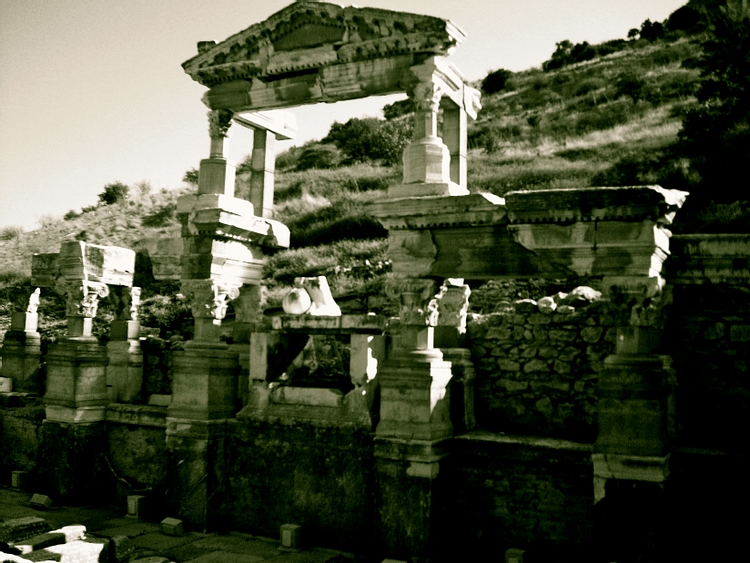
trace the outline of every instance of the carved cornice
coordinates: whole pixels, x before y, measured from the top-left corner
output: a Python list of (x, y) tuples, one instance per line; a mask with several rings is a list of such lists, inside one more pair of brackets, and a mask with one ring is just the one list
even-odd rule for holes
[(515, 224), (524, 223), (556, 223), (606, 221), (640, 221), (649, 219), (660, 225), (669, 225), (689, 193), (677, 190), (669, 190), (656, 186), (632, 186), (630, 187), (607, 187), (513, 191), (504, 195), (510, 222)]
[(436, 326), (438, 314), (437, 302), (433, 299), (435, 291), (435, 284), (432, 280), (413, 278), (394, 278), (385, 281), (385, 293), (391, 299), (398, 301), (399, 307), (399, 315), (402, 325), (421, 326)]
[(240, 284), (234, 284), (208, 279), (183, 280), (181, 284), (181, 291), (190, 301), (193, 317), (197, 319), (201, 318), (208, 319), (221, 320), (225, 317), (229, 301), (238, 297)]
[(371, 8), (348, 7), (322, 2), (311, 4), (296, 2), (274, 14), (264, 21), (251, 26), (220, 43), (199, 42), (199, 54), (182, 64), (186, 73), (201, 84), (211, 86), (230, 80), (268, 77), (355, 61), (382, 58), (409, 53), (426, 53), (447, 55), (465, 38), (465, 34), (450, 21), (435, 17)]
[(503, 198), (488, 194), (470, 194), (462, 196), (436, 196), (401, 198), (377, 201), (366, 205), (367, 212), (378, 219), (388, 230), (407, 230), (490, 225), (503, 224), (507, 222), (507, 214)]

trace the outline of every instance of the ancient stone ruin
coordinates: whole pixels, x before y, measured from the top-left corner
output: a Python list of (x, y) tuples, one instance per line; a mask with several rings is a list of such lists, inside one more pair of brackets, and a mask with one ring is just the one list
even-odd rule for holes
[[(197, 55), (182, 65), (190, 77), (205, 86), (211, 150), (200, 166), (198, 192), (178, 200), (181, 240), (144, 241), (156, 278), (178, 280), (193, 309), (194, 339), (170, 350), (147, 351), (140, 333), (133, 250), (75, 242), (63, 242), (59, 254), (34, 256), (33, 284), (67, 295), (68, 333), (42, 359), (34, 297), (19, 306), (3, 344), (3, 378), (14, 390), (2, 394), (2, 472), (26, 472), (35, 490), (69, 502), (124, 501), (130, 484), (193, 530), (229, 529), (276, 537), (281, 524), (300, 524), (313, 543), (384, 559), (469, 560), (510, 549), (606, 554), (624, 542), (652, 554), (699, 528), (722, 505), (702, 483), (738, 478), (748, 469), (740, 432), (748, 407), (746, 374), (750, 336), (750, 236), (700, 235), (672, 237), (669, 226), (688, 194), (655, 186), (611, 187), (510, 192), (505, 198), (470, 191), (467, 181), (467, 120), (476, 117), (481, 97), (447, 58), (465, 36), (454, 23), (436, 17), (302, 0), (221, 42), (200, 42)], [(273, 219), (274, 140), (295, 136), (294, 119), (279, 110), (303, 104), (338, 101), (404, 91), (415, 103), (415, 140), (405, 149), (403, 180), (367, 210), (386, 227), (393, 270), (384, 291), (400, 311), (397, 318), (360, 314), (263, 314), (262, 269), (267, 252), (289, 246), (289, 229)], [(288, 364), (306, 347), (309, 335), (343, 335), (350, 349), (346, 389), (283, 385), (270, 378), (273, 351), (286, 350)], [(225, 156), (231, 129), (239, 125), (254, 130), (252, 187), (248, 201), (234, 197), (234, 166)], [(111, 299), (117, 312), (106, 348), (91, 333), (99, 299)], [(146, 371), (169, 355), (170, 378), (148, 383)], [(219, 339), (229, 302), (235, 310), (231, 345)], [(46, 380), (38, 380), (40, 361), (45, 364)]]

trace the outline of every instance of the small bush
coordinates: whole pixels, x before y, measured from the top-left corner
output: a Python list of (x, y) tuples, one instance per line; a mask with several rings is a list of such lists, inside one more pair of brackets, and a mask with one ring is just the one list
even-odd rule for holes
[(63, 219), (67, 221), (72, 220), (80, 216), (81, 214), (72, 209), (70, 210), (64, 214)]
[(86, 206), (82, 207), (81, 212), (81, 214), (87, 213), (95, 211), (98, 207), (97, 205), (93, 205), (91, 206)]
[(166, 226), (172, 223), (175, 217), (176, 209), (176, 204), (170, 203), (159, 207), (156, 211), (144, 216), (141, 220), (141, 225), (148, 227), (161, 227)]
[(182, 178), (182, 181), (188, 184), (195, 185), (197, 186), (199, 181), (199, 171), (193, 167), (186, 171)]
[(505, 88), (507, 81), (512, 75), (510, 71), (503, 69), (498, 69), (488, 74), (483, 80), (481, 84), (481, 88), (484, 93), (489, 94), (500, 92)]
[(291, 147), (291, 148), (276, 155), (275, 166), (276, 170), (283, 171), (293, 170), (297, 168), (297, 166), (299, 155), (299, 147)]
[(393, 104), (388, 104), (383, 107), (383, 115), (386, 120), (392, 120), (413, 113), (415, 110), (415, 105), (412, 99), (408, 98), (409, 99), (394, 102)]
[(0, 229), (0, 241), (9, 242), (9, 241), (18, 240), (25, 230), (21, 227), (17, 226), (8, 226)]
[(342, 159), (341, 151), (335, 146), (330, 144), (312, 143), (304, 147), (301, 151), (297, 160), (297, 170), (322, 169), (333, 168), (339, 165)]
[(103, 192), (98, 195), (99, 201), (106, 205), (111, 205), (124, 200), (127, 198), (129, 191), (129, 187), (120, 181), (111, 183), (105, 185)]
[(51, 214), (47, 214), (40, 216), (37, 220), (38, 225), (42, 228), (46, 228), (52, 226), (58, 222), (59, 218)]

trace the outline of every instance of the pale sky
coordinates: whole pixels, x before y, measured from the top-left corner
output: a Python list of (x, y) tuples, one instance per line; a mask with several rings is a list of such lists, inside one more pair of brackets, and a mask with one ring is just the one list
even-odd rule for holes
[[(206, 40), (221, 41), (292, 3), (287, 0), (0, 0), (0, 227), (17, 224), (31, 231), (43, 215), (61, 216), (68, 210), (94, 204), (106, 183), (120, 181), (130, 184), (147, 179), (155, 189), (179, 187), (184, 172), (209, 155), (206, 109), (200, 100), (206, 89), (185, 74), (180, 64), (197, 54), (196, 42)], [(688, 0), (361, 0), (359, 5), (430, 15), (452, 20), (468, 34), (451, 59), (470, 81), (483, 78), (489, 71), (500, 68), (518, 71), (541, 65), (561, 40), (598, 42), (626, 36), (629, 29), (640, 25), (643, 20), (662, 21)], [(383, 105), (398, 98), (391, 97), (295, 109), (300, 130), (296, 143), (324, 136), (334, 120), (343, 121), (356, 116), (379, 116)], [(252, 150), (251, 136), (235, 125), (228, 156), (237, 161)]]

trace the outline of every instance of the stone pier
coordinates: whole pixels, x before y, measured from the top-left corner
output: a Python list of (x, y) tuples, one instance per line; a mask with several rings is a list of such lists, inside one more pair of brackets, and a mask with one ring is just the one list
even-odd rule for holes
[(129, 291), (134, 271), (135, 253), (131, 250), (116, 247), (96, 245), (76, 241), (62, 243), (59, 255), (38, 255), (33, 263), (32, 280), (43, 286), (53, 280), (55, 289), (66, 297), (67, 335), (50, 347), (46, 360), (47, 368), (46, 391), (44, 397), (46, 416), (43, 427), (43, 448), (44, 488), (58, 498), (80, 501), (96, 498), (104, 484), (101, 476), (106, 439), (105, 418), (109, 397), (107, 389), (107, 368), (109, 359), (106, 347), (101, 345), (92, 331), (100, 300), (109, 296), (111, 287), (116, 287), (118, 291)]

